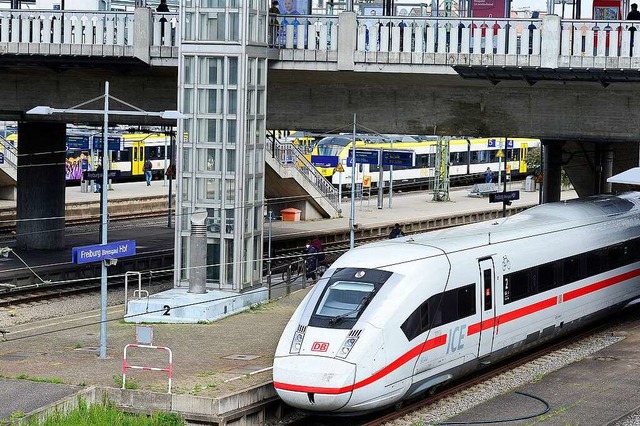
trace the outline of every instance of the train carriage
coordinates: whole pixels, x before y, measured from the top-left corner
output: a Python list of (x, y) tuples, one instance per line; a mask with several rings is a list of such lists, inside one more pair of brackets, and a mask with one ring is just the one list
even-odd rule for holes
[[(482, 180), (487, 167), (497, 172), (501, 161), (501, 170), (509, 170), (509, 176), (514, 178), (527, 173), (527, 158), (529, 149), (539, 147), (541, 142), (537, 139), (512, 138), (452, 138), (449, 143), (449, 176), (452, 183), (466, 184)], [(365, 139), (361, 138), (355, 141), (358, 148), (373, 149), (390, 149), (411, 150), (416, 155), (413, 167), (394, 166), (393, 175), (394, 186), (409, 186), (432, 182), (437, 169), (436, 160), (436, 142), (433, 137), (428, 139), (416, 137), (410, 141), (406, 140), (394, 141), (393, 148), (389, 140), (377, 139)], [(311, 155), (328, 156), (336, 156), (343, 165), (347, 164), (352, 138), (346, 135), (338, 135), (324, 138), (318, 142)], [(340, 185), (351, 186), (351, 167), (345, 167), (341, 177), (334, 167), (320, 167), (316, 169), (336, 186)], [(364, 176), (369, 176), (374, 187), (378, 186), (379, 176), (379, 165), (358, 164), (356, 168), (356, 183), (362, 183)], [(383, 178), (387, 183), (391, 177), (391, 172), (388, 166), (383, 167)]]
[(400, 238), (363, 246), (349, 251), (335, 262), (297, 309), (286, 328), (277, 347), (273, 372), (275, 389), (285, 402), (301, 409), (329, 413), (364, 412), (389, 406), (510, 355), (559, 336), (598, 317), (620, 308), (640, 294), (640, 193), (629, 193), (619, 196), (597, 196), (568, 202), (545, 204), (508, 218)]

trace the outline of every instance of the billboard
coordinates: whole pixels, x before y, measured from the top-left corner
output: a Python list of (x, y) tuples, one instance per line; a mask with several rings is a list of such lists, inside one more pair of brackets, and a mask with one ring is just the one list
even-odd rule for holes
[(490, 18), (507, 18), (509, 12), (508, 3), (504, 0), (471, 0), (471, 17)]
[(279, 4), (278, 7), (280, 11), (280, 14), (287, 15), (301, 14), (306, 15), (311, 15), (311, 0), (278, 0)]

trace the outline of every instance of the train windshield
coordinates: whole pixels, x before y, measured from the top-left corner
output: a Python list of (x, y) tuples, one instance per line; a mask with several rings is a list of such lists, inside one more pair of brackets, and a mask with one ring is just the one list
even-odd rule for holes
[(328, 287), (322, 299), (316, 309), (315, 314), (326, 317), (331, 317), (330, 323), (334, 324), (343, 319), (356, 319), (365, 308), (372, 296), (375, 290), (375, 284), (360, 282), (336, 281)]
[(329, 156), (339, 156), (345, 146), (346, 146), (352, 141), (345, 137), (326, 137), (319, 141), (317, 145), (318, 155)]

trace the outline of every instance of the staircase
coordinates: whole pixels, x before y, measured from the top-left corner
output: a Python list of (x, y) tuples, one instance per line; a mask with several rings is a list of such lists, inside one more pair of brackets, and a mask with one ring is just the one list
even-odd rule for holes
[(283, 208), (293, 207), (302, 211), (301, 217), (306, 220), (318, 218), (335, 218), (341, 215), (338, 192), (328, 180), (322, 176), (297, 147), (291, 143), (282, 142), (274, 138), (267, 142), (267, 153), (266, 157), (267, 175), (265, 190), (266, 197), (276, 201), (269, 202), (270, 208), (276, 214)]
[(0, 199), (9, 200), (16, 200), (17, 190), (17, 148), (2, 137), (0, 137), (0, 154), (2, 154), (3, 162), (0, 162)]

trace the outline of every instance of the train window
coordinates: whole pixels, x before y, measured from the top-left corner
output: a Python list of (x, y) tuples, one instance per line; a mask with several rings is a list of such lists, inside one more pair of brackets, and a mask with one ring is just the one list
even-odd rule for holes
[(580, 265), (580, 256), (573, 256), (563, 259), (563, 283), (566, 284), (574, 282), (582, 279)]
[(457, 289), (458, 319), (464, 318), (475, 314), (476, 312), (475, 294), (476, 288), (475, 284), (471, 284)]
[(430, 164), (429, 161), (429, 155), (427, 154), (418, 154), (420, 155), (416, 155), (416, 168), (428, 168)]
[(468, 156), (467, 152), (453, 152), (455, 153), (450, 153), (450, 164), (453, 165), (466, 165)]
[(367, 304), (366, 302), (374, 291), (374, 284), (361, 282), (357, 282), (337, 281), (329, 286), (318, 306), (316, 310), (316, 314), (328, 317), (356, 318)]
[(409, 341), (413, 340), (416, 337), (422, 333), (421, 316), (421, 312), (422, 304), (421, 307), (418, 307), (404, 322), (401, 326), (401, 329)]
[(504, 277), (504, 299), (505, 303), (513, 302), (522, 299), (531, 295), (530, 284), (529, 286), (530, 270), (523, 270), (509, 274)]
[(492, 296), (491, 292), (492, 284), (492, 273), (491, 269), (487, 269), (483, 271), (483, 279), (484, 301), (484, 311), (488, 310), (492, 308)]
[(482, 162), (481, 159), (481, 153), (478, 151), (474, 151), (470, 153), (470, 163), (473, 164), (477, 164)]
[(618, 244), (608, 248), (608, 252), (609, 268), (614, 269), (622, 266), (626, 264), (625, 248), (626, 248), (624, 244)]
[(606, 249), (599, 249), (594, 251), (589, 252), (586, 254), (587, 276), (593, 276), (599, 274), (607, 270), (607, 266)]
[(542, 292), (558, 287), (558, 284), (556, 272), (556, 262), (551, 262), (538, 266), (538, 271), (537, 275), (538, 279), (537, 284), (537, 291)]

